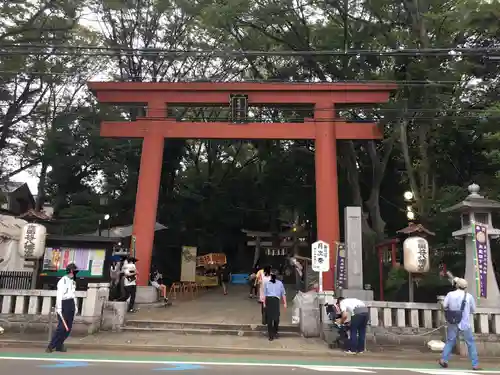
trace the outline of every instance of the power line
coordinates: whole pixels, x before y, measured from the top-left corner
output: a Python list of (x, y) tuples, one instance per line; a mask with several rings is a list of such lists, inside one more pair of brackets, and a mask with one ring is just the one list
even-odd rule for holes
[[(148, 107), (147, 104), (140, 104), (132, 103), (124, 105), (112, 103), (100, 103), (112, 107), (116, 107), (123, 112), (130, 110), (148, 110), (158, 112), (167, 109), (190, 110), (194, 111), (205, 110), (208, 112), (213, 111), (230, 111), (229, 105), (219, 104), (213, 105), (209, 102), (204, 106), (203, 104), (191, 105), (165, 104), (165, 107)], [(313, 103), (303, 105), (299, 104), (295, 105), (291, 104), (287, 105), (261, 105), (249, 106), (249, 112), (260, 110), (269, 111), (296, 111), (303, 112), (308, 111), (312, 112), (331, 111), (332, 107), (313, 107)], [(469, 108), (453, 108), (431, 107), (423, 107), (421, 108), (406, 108), (405, 112), (411, 113), (418, 112), (451, 112), (464, 114), (471, 113), (484, 114), (487, 109)], [(386, 108), (382, 106), (376, 108), (376, 104), (371, 105), (349, 105), (343, 108), (341, 103), (337, 109), (344, 111), (369, 110), (381, 112), (401, 112), (401, 108)], [(50, 108), (68, 109), (68, 105), (54, 105)], [(80, 116), (85, 117), (90, 114), (100, 114), (95, 110)], [(0, 108), (9, 108), (10, 104), (0, 104)], [(95, 107), (94, 105), (82, 105), (81, 108), (90, 108)], [(498, 112), (500, 116), (500, 110), (492, 110), (493, 113)], [(158, 119), (165, 119), (165, 117), (158, 117)], [(335, 121), (335, 119), (328, 119), (328, 121)], [(76, 114), (78, 114), (72, 111), (67, 111)], [(198, 119), (203, 119), (203, 117), (198, 117)], [(145, 117), (140, 119), (149, 119)]]
[[(285, 82), (281, 79), (254, 80), (248, 79), (241, 81), (232, 81), (230, 82), (249, 83), (304, 83), (315, 84), (338, 83), (343, 83), (347, 84), (356, 83), (377, 83), (396, 84), (399, 86), (441, 86), (454, 85), (468, 82), (463, 80), (346, 80), (327, 82), (315, 82), (299, 80), (291, 82)], [(46, 76), (61, 76), (65, 77), (78, 76), (78, 73), (66, 72), (57, 72), (29, 70), (20, 70), (16, 71), (6, 70), (0, 70), (0, 75), (10, 76), (21, 75), (19, 74)], [(146, 81), (147, 77), (139, 75), (128, 75), (127, 80), (142, 79), (144, 83), (168, 83), (172, 82), (179, 83), (178, 81), (171, 81), (165, 80), (156, 82)], [(205, 82), (199, 79), (184, 79), (183, 82)], [(228, 82), (216, 79), (208, 79), (205, 81), (216, 82)], [(119, 81), (123, 83), (128, 81)], [(86, 75), (90, 76), (93, 74), (88, 74)]]
[(411, 49), (359, 50), (278, 50), (270, 51), (248, 50), (175, 50), (151, 48), (135, 48), (110, 46), (106, 47), (94, 46), (81, 46), (30, 44), (1, 44), (0, 49), (0, 55), (24, 55), (55, 56), (71, 56), (75, 55), (84, 56), (116, 56), (117, 54), (126, 55), (157, 56), (184, 57), (227, 57), (266, 56), (270, 57), (333, 56), (341, 57), (346, 56), (356, 57), (367, 56), (406, 56), (415, 57), (424, 56), (429, 57), (436, 56), (454, 58), (465, 56), (471, 56), (500, 55), (500, 47), (476, 48), (445, 48)]

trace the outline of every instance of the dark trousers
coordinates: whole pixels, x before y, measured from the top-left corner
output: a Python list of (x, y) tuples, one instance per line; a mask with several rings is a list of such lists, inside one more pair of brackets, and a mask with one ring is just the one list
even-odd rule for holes
[(359, 313), (361, 314), (356, 314), (351, 317), (350, 328), (350, 342), (348, 350), (355, 352), (363, 352), (365, 349), (365, 345), (366, 331), (369, 318), (368, 313)]
[(257, 287), (254, 283), (253, 280), (250, 285), (250, 294), (253, 295), (257, 295)]
[(75, 303), (73, 299), (63, 300), (62, 303), (62, 314), (61, 314), (65, 321), (68, 329), (67, 332), (60, 315), (57, 313), (58, 320), (58, 324), (56, 329), (52, 337), (49, 347), (51, 349), (62, 350), (64, 342), (69, 336), (71, 332), (73, 324), (75, 313)]
[(280, 311), (280, 299), (276, 297), (266, 297), (266, 315), (269, 338), (273, 338), (277, 336), (279, 327)]
[(135, 302), (137, 286), (135, 285), (125, 286), (126, 299), (129, 299), (130, 296), (130, 298), (128, 308), (129, 311), (133, 310), (133, 309)]
[(265, 308), (263, 303), (261, 302), (260, 301), (261, 306), (261, 310), (262, 324), (265, 325), (267, 324), (266, 313), (266, 308)]

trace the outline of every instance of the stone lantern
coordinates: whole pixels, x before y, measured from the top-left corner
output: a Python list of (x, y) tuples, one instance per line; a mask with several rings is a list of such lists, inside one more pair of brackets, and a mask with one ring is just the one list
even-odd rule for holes
[[(465, 238), (466, 260), (465, 278), (469, 285), (468, 290), (477, 300), (479, 296), (479, 304), (482, 306), (498, 306), (500, 299), (500, 295), (498, 286), (492, 263), (490, 243), (490, 238), (497, 238), (500, 234), (500, 230), (493, 227), (492, 218), (492, 212), (500, 210), (500, 202), (488, 199), (479, 194), (480, 188), (477, 184), (472, 184), (468, 188), (470, 194), (465, 200), (449, 208), (443, 210), (443, 212), (460, 212), (461, 216), (461, 229), (453, 232), (453, 238)], [(485, 226), (487, 236), (483, 235), (484, 241), (486, 259), (484, 269), (484, 276), (486, 297), (482, 297), (478, 294), (476, 277), (477, 275), (475, 262), (476, 258), (476, 241), (481, 241), (481, 237), (476, 237), (476, 225)]]

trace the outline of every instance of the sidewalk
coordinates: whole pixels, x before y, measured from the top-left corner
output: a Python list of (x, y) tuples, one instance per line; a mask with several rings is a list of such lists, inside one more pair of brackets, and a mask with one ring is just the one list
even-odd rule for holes
[[(98, 334), (82, 337), (70, 337), (67, 341), (67, 347), (72, 350), (107, 351), (137, 351), (153, 353), (202, 353), (237, 355), (245, 355), (314, 358), (342, 358), (346, 356), (341, 350), (329, 349), (325, 342), (319, 339), (306, 339), (302, 337), (284, 337), (272, 342), (268, 341), (266, 336), (246, 336), (240, 337), (221, 335), (201, 335), (177, 334), (158, 332), (123, 332), (119, 333), (103, 332)], [(369, 346), (367, 352), (362, 356), (367, 358), (412, 359), (421, 358), (426, 361), (431, 360), (437, 360), (438, 354), (413, 350), (405, 350), (401, 347), (383, 348), (379, 346)], [(0, 348), (24, 348), (31, 347), (44, 348), (47, 344), (47, 334), (5, 334), (0, 337)]]
[[(342, 350), (334, 349), (329, 349), (325, 342), (319, 339), (306, 339), (302, 337), (286, 337), (270, 342), (265, 335), (259, 336), (245, 336), (239, 337), (224, 335), (199, 335), (166, 333), (161, 332), (122, 332), (118, 333), (104, 332), (84, 337), (70, 337), (66, 343), (69, 350), (75, 353), (85, 351), (107, 352), (109, 356), (116, 352), (143, 352), (151, 355), (172, 354), (185, 354), (196, 355), (211, 354), (210, 358), (217, 355), (265, 357), (328, 360), (344, 361), (346, 357)], [(386, 347), (368, 345), (367, 352), (360, 356), (356, 356), (359, 360), (376, 361), (393, 361), (434, 362), (438, 360), (440, 353), (430, 352), (422, 347), (422, 350), (398, 346)], [(41, 351), (47, 346), (48, 334), (24, 334), (6, 333), (0, 336), (0, 350), (13, 352), (13, 350), (36, 348)], [(498, 358), (488, 358), (482, 357), (480, 362), (498, 364)], [(468, 363), (468, 358), (454, 356), (454, 361)]]
[[(266, 336), (248, 336), (238, 337), (222, 335), (199, 335), (177, 334), (158, 332), (123, 332), (119, 333), (104, 332), (80, 338), (71, 336), (66, 342), (68, 348), (90, 350), (138, 350), (146, 352), (207, 353), (238, 354), (271, 354), (290, 355), (329, 356), (332, 352), (323, 341), (316, 339), (307, 339), (300, 337), (284, 337), (272, 342), (268, 341)], [(47, 346), (47, 334), (36, 335), (5, 334), (0, 337), (0, 347)]]

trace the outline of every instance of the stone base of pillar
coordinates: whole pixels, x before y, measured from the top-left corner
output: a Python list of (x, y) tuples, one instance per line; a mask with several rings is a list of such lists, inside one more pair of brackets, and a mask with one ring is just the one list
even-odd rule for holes
[(138, 286), (137, 289), (136, 298), (135, 302), (138, 304), (147, 304), (157, 302), (158, 298), (158, 293), (156, 289), (154, 287), (150, 286)]
[(480, 298), (480, 299), (476, 301), (477, 307), (486, 308), (492, 307), (493, 308), (498, 308), (499, 305), (500, 307), (500, 301), (499, 299), (485, 298)]
[(372, 290), (354, 289), (342, 289), (339, 294), (341, 296), (345, 298), (356, 298), (362, 301), (373, 301), (374, 299), (374, 294)]

